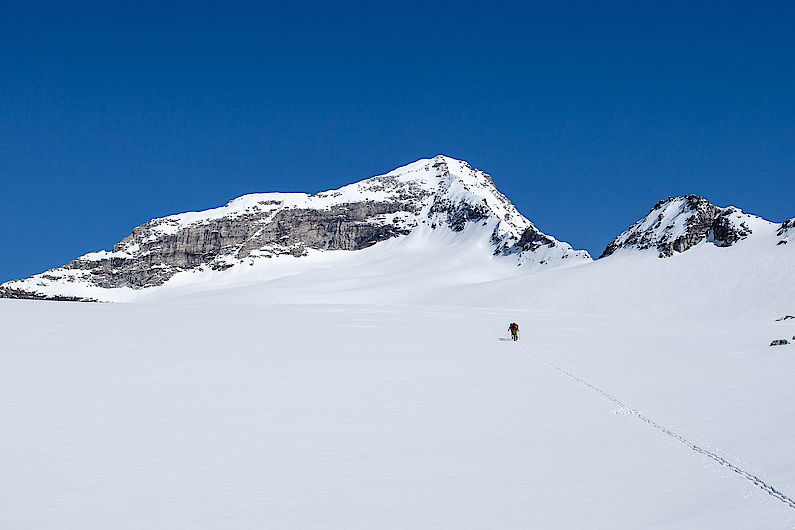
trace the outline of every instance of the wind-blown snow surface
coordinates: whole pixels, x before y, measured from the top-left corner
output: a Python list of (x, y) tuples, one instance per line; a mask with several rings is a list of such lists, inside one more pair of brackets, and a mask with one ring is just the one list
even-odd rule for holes
[[(4, 425), (0, 453), (0, 527), (19, 529), (62, 528), (98, 529), (399, 528), (793, 528), (795, 509), (747, 478), (755, 477), (790, 499), (795, 495), (795, 404), (791, 375), (795, 370), (795, 346), (767, 347), (772, 338), (795, 335), (794, 321), (720, 322), (417, 305), (93, 304), (0, 300), (0, 424)], [(745, 472), (746, 477), (641, 420), (642, 416)], [(508, 321), (520, 322), (522, 341), (504, 341)]]

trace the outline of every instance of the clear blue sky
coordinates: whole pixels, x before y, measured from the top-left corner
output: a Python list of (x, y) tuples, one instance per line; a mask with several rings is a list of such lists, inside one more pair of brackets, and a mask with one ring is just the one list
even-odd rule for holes
[(607, 243), (663, 197), (688, 193), (702, 194), (718, 205), (732, 204), (777, 222), (795, 216), (795, 2), (666, 2), (569, 2), (450, 4), (302, 4), (263, 8), (261, 3), (80, 3), (3, 3), (0, 19), (0, 253), (0, 281), (27, 276), (62, 264), (83, 253), (109, 247), (151, 217), (217, 206), (245, 193), (267, 191), (321, 191), (384, 172), (411, 161), (441, 153), (463, 159), (492, 174), (498, 187), (542, 230), (598, 255)]

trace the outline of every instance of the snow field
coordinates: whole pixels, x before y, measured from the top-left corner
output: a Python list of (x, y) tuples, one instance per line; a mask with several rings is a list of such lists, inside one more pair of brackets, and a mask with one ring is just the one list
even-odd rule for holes
[[(0, 528), (150, 528), (793, 528), (795, 511), (743, 478), (645, 424), (590, 389), (535, 358), (549, 360), (790, 495), (795, 491), (795, 423), (790, 375), (795, 367), (795, 349), (766, 347), (771, 335), (795, 332), (787, 322), (699, 322), (551, 312), (406, 305), (96, 304), (52, 303), (0, 300), (0, 404), (3, 443), (0, 447)], [(504, 340), (510, 320), (520, 322), (522, 342)]]

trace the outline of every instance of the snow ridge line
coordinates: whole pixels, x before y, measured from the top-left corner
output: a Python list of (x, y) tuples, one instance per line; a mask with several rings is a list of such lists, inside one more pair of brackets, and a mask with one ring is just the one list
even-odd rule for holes
[(722, 466), (741, 476), (771, 496), (782, 502), (791, 508), (795, 509), (795, 500), (765, 482), (760, 478), (731, 463), (724, 458), (691, 442), (681, 435), (662, 426), (636, 409), (631, 408), (610, 394), (546, 359), (538, 355), (529, 352), (523, 344), (520, 348), (531, 357), (552, 367), (577, 382), (597, 392), (607, 399), (615, 404), (628, 413), (666, 435), (678, 441), (692, 450), (705, 456)]

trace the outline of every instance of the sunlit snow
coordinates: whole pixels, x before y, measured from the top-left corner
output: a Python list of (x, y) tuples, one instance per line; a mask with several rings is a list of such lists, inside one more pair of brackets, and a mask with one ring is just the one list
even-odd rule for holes
[[(58, 270), (73, 295), (128, 303), (76, 303), (0, 299), (0, 426), (0, 529), (484, 528), (725, 529), (795, 528), (795, 317), (795, 264), (792, 228), (742, 214), (752, 234), (726, 248), (708, 239), (662, 260), (655, 250), (621, 249), (603, 260), (563, 259), (553, 247), (541, 247), (536, 258), (560, 260), (556, 267), (528, 267), (494, 253), (489, 237), (495, 224), (470, 223), (462, 232), (419, 226), (409, 234), (357, 251), (310, 251), (306, 256), (235, 260), (227, 270), (198, 269), (180, 272), (160, 287), (106, 289), (67, 279), (74, 270)], [(265, 206), (259, 196), (247, 196), (218, 210), (163, 218), (163, 229), (204, 216)], [(359, 192), (359, 183), (311, 199), (331, 202)], [(682, 211), (673, 206), (661, 228), (677, 235)], [(519, 342), (506, 338), (510, 321), (520, 324)], [(402, 173), (431, 174), (423, 163)], [(298, 194), (268, 200), (310, 200)], [(778, 338), (790, 344), (768, 346)]]

